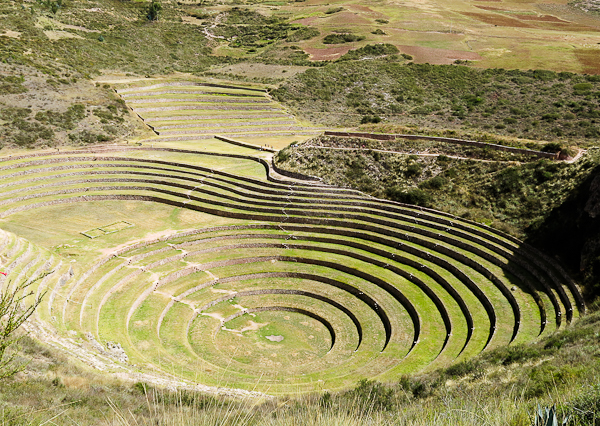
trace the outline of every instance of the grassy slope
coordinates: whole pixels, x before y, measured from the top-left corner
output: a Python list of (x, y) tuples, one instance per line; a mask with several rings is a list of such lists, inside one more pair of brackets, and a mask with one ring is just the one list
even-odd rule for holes
[(364, 61), (338, 62), (297, 75), (272, 92), (273, 96), (287, 104), (298, 114), (330, 126), (355, 126), (376, 116), (390, 123), (438, 129), (449, 128), (475, 132), (484, 131), (530, 139), (555, 140), (584, 143), (595, 141), (598, 135), (600, 80), (596, 77), (546, 71), (526, 71), (494, 69), (482, 70), (461, 66), (433, 66), (426, 64), (404, 64), (393, 61), (374, 60)]
[(531, 424), (529, 417), (538, 404), (558, 403), (560, 419), (569, 413), (573, 426), (595, 424), (600, 406), (600, 391), (597, 385), (600, 374), (596, 357), (600, 348), (597, 330), (600, 319), (599, 312), (593, 312), (574, 326), (533, 345), (498, 349), (452, 367), (416, 377), (405, 377), (398, 383), (384, 386), (371, 382), (364, 382), (348, 392), (307, 396), (297, 399), (293, 396), (266, 402), (245, 399), (232, 401), (183, 391), (175, 393), (150, 387), (141, 383), (133, 384), (111, 379), (63, 357), (58, 352), (28, 339), (24, 340), (20, 360), (33, 358), (26, 373), (13, 380), (6, 381), (0, 390), (1, 422), (18, 425), (40, 424), (52, 418), (58, 424), (118, 424), (203, 425), (213, 424), (216, 418), (228, 425), (284, 425), (313, 424), (320, 425), (343, 424), (358, 425), (366, 423), (377, 425), (425, 425), (441, 422), (448, 425), (469, 425), (494, 424), (524, 426)]
[[(0, 36), (0, 125), (0, 146), (38, 147), (111, 141), (145, 131), (108, 85), (94, 85), (89, 79), (107, 70), (117, 70), (122, 73), (145, 74), (199, 71), (211, 64), (224, 61), (210, 56), (205, 37), (194, 27), (181, 22), (177, 9), (165, 3), (160, 21), (149, 23), (144, 15), (145, 3), (113, 1), (88, 2), (68, 1), (55, 15), (45, 6), (39, 3), (0, 2), (0, 14), (11, 18), (4, 19), (0, 27), (0, 33), (7, 32), (8, 36)], [(73, 112), (72, 107), (83, 109)]]
[[(430, 207), (487, 224), (522, 238), (528, 237), (541, 249), (559, 255), (581, 282), (585, 282), (591, 297), (597, 295), (598, 270), (597, 263), (597, 224), (592, 213), (583, 218), (586, 202), (594, 204), (594, 190), (584, 190), (586, 196), (580, 196), (584, 184), (588, 188), (600, 161), (599, 149), (591, 147), (579, 161), (572, 163), (558, 163), (547, 160), (529, 160), (522, 163), (523, 158), (500, 157), (490, 161), (454, 158), (443, 155), (437, 156), (411, 155), (407, 152), (440, 151), (441, 147), (419, 141), (398, 143), (390, 148), (391, 143), (324, 137), (280, 151), (276, 158), (277, 164), (283, 168), (321, 177), (328, 183), (355, 188), (372, 195), (402, 202)], [(452, 155), (476, 158), (491, 154), (475, 150), (453, 148)], [(355, 146), (362, 149), (348, 150), (333, 150), (330, 146)], [(376, 151), (394, 149), (405, 152), (405, 154)], [(557, 235), (568, 244), (557, 243)], [(582, 254), (587, 260), (580, 264)], [(573, 197), (580, 197), (579, 201), (572, 201)]]

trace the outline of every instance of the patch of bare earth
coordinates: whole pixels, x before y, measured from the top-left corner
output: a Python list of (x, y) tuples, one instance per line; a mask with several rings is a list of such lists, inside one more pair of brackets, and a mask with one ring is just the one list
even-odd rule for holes
[(555, 22), (568, 23), (568, 21), (566, 21), (551, 15), (543, 15), (539, 16), (535, 15), (523, 15), (518, 17), (520, 18), (518, 19), (527, 20), (537, 21), (548, 22)]
[(319, 18), (315, 17), (307, 17), (309, 18), (305, 18), (293, 21), (292, 23), (296, 24), (307, 25), (307, 26), (311, 24), (316, 20)]
[(398, 48), (404, 53), (410, 54), (414, 58), (414, 62), (419, 63), (442, 64), (450, 64), (457, 60), (466, 60), (475, 61), (483, 59), (478, 53), (472, 52), (453, 50), (441, 49), (417, 46), (398, 45)]
[(329, 60), (333, 60), (337, 59), (345, 54), (350, 50), (351, 50), (352, 46), (342, 46), (336, 47), (322, 49), (314, 48), (304, 48), (304, 51), (309, 55), (309, 59), (315, 61)]
[(473, 12), (460, 12), (464, 15), (485, 23), (497, 26), (508, 27), (535, 28), (534, 26), (525, 22), (498, 14), (489, 14)]
[(576, 57), (579, 62), (583, 67), (583, 72), (590, 74), (600, 74), (600, 49), (576, 49), (575, 52)]
[(241, 63), (209, 70), (213, 73), (217, 73), (232, 74), (247, 77), (255, 77), (257, 78), (267, 76), (281, 78), (288, 78), (305, 71), (309, 68), (308, 67), (298, 66), (274, 65), (255, 63)]
[(346, 11), (330, 15), (330, 18), (326, 19), (327, 24), (332, 25), (337, 25), (341, 26), (350, 25), (370, 25), (371, 22), (357, 13)]
[(0, 37), (5, 36), (11, 38), (20, 38), (21, 33), (16, 31), (8, 30), (7, 29), (4, 33), (0, 34)]

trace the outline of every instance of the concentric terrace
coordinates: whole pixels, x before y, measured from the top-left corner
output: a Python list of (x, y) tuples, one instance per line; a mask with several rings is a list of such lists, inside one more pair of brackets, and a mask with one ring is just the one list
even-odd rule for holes
[(120, 343), (130, 360), (124, 367), (211, 385), (263, 390), (274, 394), (350, 386), (361, 378), (396, 379), (406, 373), (440, 367), (496, 346), (531, 341), (552, 333), (577, 318), (584, 308), (577, 286), (555, 262), (517, 240), (498, 231), (439, 212), (367, 197), (355, 191), (275, 177), (265, 160), (254, 157), (160, 148), (115, 146), (83, 151), (37, 154), (1, 159), (0, 209), (1, 227), (31, 238), (32, 243), (3, 230), (0, 251), (9, 276), (2, 285), (43, 276), (32, 284), (36, 293), (47, 292), (36, 316), (47, 332), (66, 338)]

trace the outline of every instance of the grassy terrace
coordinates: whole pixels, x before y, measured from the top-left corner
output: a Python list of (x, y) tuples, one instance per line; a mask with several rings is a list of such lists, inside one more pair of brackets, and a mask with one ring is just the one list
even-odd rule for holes
[[(37, 292), (48, 291), (37, 318), (58, 336), (71, 336), (86, 344), (88, 331), (99, 343), (120, 342), (129, 358), (129, 369), (171, 375), (190, 382), (261, 390), (275, 394), (350, 387), (362, 377), (396, 381), (405, 373), (435, 369), (502, 345), (532, 341), (561, 329), (577, 318), (584, 309), (578, 289), (560, 267), (512, 237), (490, 228), (437, 211), (367, 197), (356, 191), (296, 181), (283, 181), (265, 173), (265, 166), (249, 157), (230, 156), (222, 143), (220, 157), (209, 153), (119, 146), (90, 150), (5, 158), (0, 163), (0, 227), (29, 239), (17, 238), (10, 232), (3, 232), (0, 248), (9, 276), (4, 285), (26, 276), (30, 280), (46, 271), (54, 272), (33, 284)], [(96, 239), (80, 234), (89, 230)], [(120, 229), (112, 234), (100, 230)]]
[(154, 143), (181, 141), (191, 141), (210, 138), (214, 135), (223, 135), (244, 140), (250, 138), (313, 135), (318, 133), (318, 129), (302, 124), (269, 97), (264, 89), (256, 87), (214, 87), (207, 83), (184, 81), (169, 81), (154, 83), (150, 82), (145, 85), (135, 82), (117, 89), (117, 91), (136, 113), (159, 135), (148, 142)]

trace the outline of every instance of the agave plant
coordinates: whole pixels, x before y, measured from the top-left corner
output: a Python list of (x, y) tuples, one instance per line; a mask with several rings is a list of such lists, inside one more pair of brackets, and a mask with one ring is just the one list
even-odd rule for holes
[(533, 425), (534, 426), (566, 426), (570, 416), (565, 417), (561, 423), (559, 423), (556, 413), (556, 408), (554, 404), (551, 408), (546, 407), (542, 409), (539, 405), (538, 408)]

